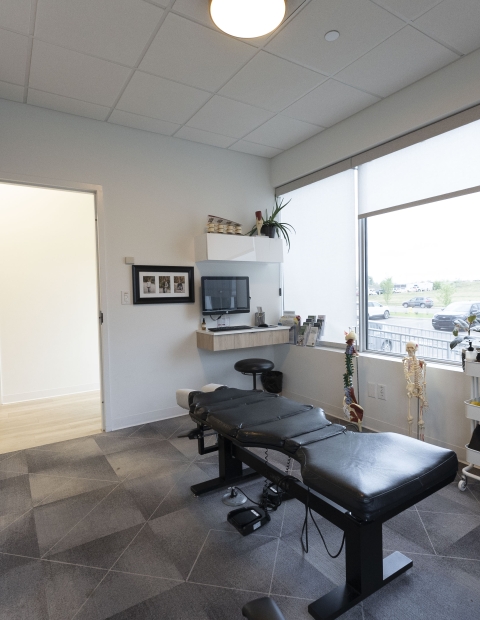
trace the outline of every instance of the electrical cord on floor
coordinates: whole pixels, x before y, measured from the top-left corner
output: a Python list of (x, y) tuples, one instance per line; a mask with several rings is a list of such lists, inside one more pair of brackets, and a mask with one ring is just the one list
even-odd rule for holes
[[(264, 497), (261, 502), (257, 502), (253, 500), (239, 487), (235, 486), (247, 499), (249, 501), (265, 510), (267, 512), (273, 512), (277, 510), (281, 506), (282, 502), (282, 498), (280, 495), (278, 504), (273, 504)], [(284, 475), (276, 484), (277, 488), (281, 488), (281, 484), (286, 480), (291, 479), (297, 481), (299, 480), (296, 477), (291, 475)]]
[[(313, 516), (311, 508), (309, 507), (309, 503), (310, 489), (308, 489), (307, 501), (305, 507), (305, 517), (301, 535), (301, 542), (302, 548), (305, 553), (308, 553), (309, 549), (308, 536), (308, 515), (309, 513), (315, 526), (320, 536), (328, 555), (333, 559), (337, 558), (341, 553), (343, 549), (345, 541), (345, 532), (343, 535), (342, 542), (339, 551), (334, 555), (330, 553), (320, 529)], [(303, 538), (305, 532), (305, 545)]]

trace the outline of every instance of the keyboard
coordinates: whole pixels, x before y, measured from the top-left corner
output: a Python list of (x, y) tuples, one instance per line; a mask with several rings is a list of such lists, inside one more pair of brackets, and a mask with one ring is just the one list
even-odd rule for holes
[(208, 331), (215, 332), (233, 331), (236, 330), (247, 330), (252, 329), (252, 326), (225, 326), (221, 327), (218, 327), (208, 328)]

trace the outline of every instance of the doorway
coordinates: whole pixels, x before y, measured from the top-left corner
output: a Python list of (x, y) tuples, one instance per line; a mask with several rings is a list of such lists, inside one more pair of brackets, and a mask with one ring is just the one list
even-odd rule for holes
[(103, 430), (101, 363), (97, 225), (95, 193), (4, 183), (0, 183), (0, 454), (99, 433)]

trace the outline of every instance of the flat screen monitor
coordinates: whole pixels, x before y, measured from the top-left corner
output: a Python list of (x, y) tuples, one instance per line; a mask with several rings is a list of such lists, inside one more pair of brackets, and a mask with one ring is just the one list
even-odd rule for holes
[(205, 276), (201, 278), (202, 298), (202, 311), (204, 315), (243, 313), (250, 312), (249, 277), (231, 277)]

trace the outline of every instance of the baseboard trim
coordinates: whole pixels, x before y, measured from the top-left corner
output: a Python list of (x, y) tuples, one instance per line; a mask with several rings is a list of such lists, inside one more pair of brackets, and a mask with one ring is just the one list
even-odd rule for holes
[(186, 415), (186, 411), (178, 406), (160, 410), (156, 410), (139, 414), (123, 417), (112, 421), (112, 430), (119, 430), (153, 422), (182, 416)]
[(20, 394), (6, 395), (2, 393), (2, 404), (13, 404), (19, 402), (23, 402), (61, 396), (66, 396), (80, 393), (100, 390), (100, 383), (93, 383), (95, 384), (90, 384), (45, 390)]

